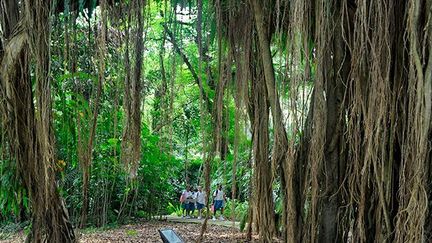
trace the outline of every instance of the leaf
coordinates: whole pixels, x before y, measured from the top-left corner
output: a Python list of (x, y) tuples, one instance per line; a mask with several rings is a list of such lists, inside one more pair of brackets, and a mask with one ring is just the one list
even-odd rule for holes
[(116, 138), (110, 138), (109, 140), (108, 138), (108, 143), (113, 147), (115, 147), (117, 144), (119, 140)]

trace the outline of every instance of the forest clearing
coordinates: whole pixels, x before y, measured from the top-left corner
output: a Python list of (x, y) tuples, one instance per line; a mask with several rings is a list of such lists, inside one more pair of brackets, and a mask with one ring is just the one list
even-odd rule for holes
[(432, 0), (72, 0), (0, 0), (0, 242), (162, 242), (164, 235), (157, 231), (168, 227), (181, 235), (185, 242), (398, 242), (432, 242), (432, 137), (431, 133), (432, 99)]

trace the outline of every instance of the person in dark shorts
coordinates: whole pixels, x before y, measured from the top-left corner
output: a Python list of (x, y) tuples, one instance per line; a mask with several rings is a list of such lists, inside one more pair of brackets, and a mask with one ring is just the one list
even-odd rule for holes
[(214, 205), (214, 211), (213, 220), (216, 220), (216, 214), (219, 209), (221, 211), (220, 220), (224, 220), (223, 213), (224, 203), (226, 199), (226, 197), (222, 189), (222, 185), (220, 184), (218, 184), (218, 188), (217, 189), (214, 193), (213, 195)]
[(179, 199), (181, 205), (182, 211), (182, 217), (186, 217), (188, 215), (186, 214), (185, 216), (185, 212), (187, 212), (188, 206), (186, 202), (190, 191), (190, 187), (188, 186), (187, 185), (186, 190), (183, 191), (180, 197), (180, 201)]
[(196, 194), (197, 205), (198, 213), (198, 219), (201, 219), (202, 217), (202, 209), (204, 208), (205, 204), (205, 198), (206, 200), (205, 192), (203, 192), (201, 186), (198, 186), (198, 190)]
[(186, 205), (186, 211), (187, 215), (186, 218), (192, 218), (195, 210), (196, 194), (194, 191), (189, 188), (189, 191), (186, 200), (187, 207)]

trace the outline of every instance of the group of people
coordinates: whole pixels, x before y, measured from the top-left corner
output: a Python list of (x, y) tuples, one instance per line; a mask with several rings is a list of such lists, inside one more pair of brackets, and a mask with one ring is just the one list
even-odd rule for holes
[[(183, 191), (180, 197), (180, 201), (182, 208), (182, 217), (187, 218), (192, 218), (196, 208), (198, 211), (198, 219), (202, 219), (202, 211), (205, 206), (206, 202), (206, 193), (203, 191), (201, 186), (198, 186), (194, 191), (191, 186), (187, 186), (186, 190)], [(212, 203), (211, 208), (213, 212), (213, 220), (216, 220), (216, 215), (217, 211), (220, 211), (220, 215), (219, 219), (224, 220), (223, 214), (226, 198), (226, 197), (222, 189), (222, 185), (218, 184), (216, 189), (213, 194), (213, 199)]]

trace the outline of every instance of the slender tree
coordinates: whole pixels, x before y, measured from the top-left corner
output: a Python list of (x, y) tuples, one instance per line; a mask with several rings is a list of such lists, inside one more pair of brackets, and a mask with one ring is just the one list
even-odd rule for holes
[(96, 136), (97, 122), (98, 117), (100, 108), (100, 101), (102, 93), (102, 90), (105, 79), (105, 64), (106, 42), (107, 14), (107, 10), (106, 1), (102, 0), (100, 4), (101, 10), (101, 24), (100, 33), (98, 41), (98, 61), (98, 79), (96, 95), (94, 102), (93, 110), (92, 114), (93, 116), (91, 121), (88, 140), (86, 145), (87, 145), (84, 149), (81, 164), (83, 171), (83, 183), (82, 187), (83, 201), (83, 205), (81, 211), (80, 227), (82, 228), (86, 226), (87, 221), (87, 217), (89, 206), (89, 192), (90, 174), (90, 170), (92, 162), (94, 141)]

